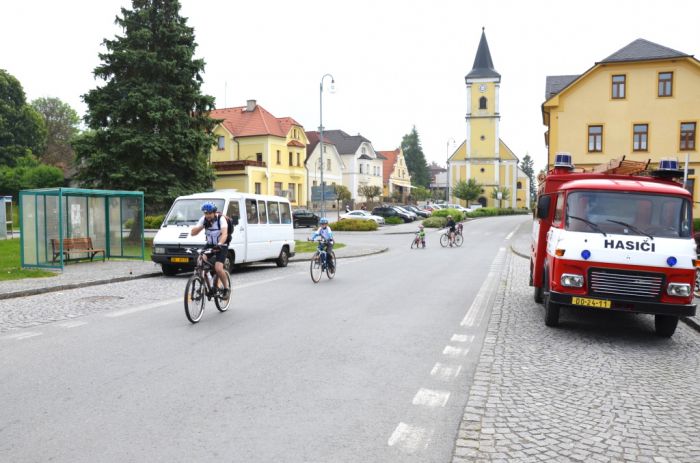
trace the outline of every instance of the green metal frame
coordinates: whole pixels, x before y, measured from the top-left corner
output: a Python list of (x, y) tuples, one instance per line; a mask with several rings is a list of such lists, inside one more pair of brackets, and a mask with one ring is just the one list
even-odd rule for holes
[[(64, 230), (64, 220), (70, 217), (68, 209), (68, 197), (84, 197), (86, 209), (87, 236), (90, 237), (90, 208), (89, 197), (104, 197), (105, 227), (105, 258), (139, 258), (143, 260), (145, 256), (144, 229), (144, 193), (137, 191), (97, 190), (74, 188), (61, 188), (25, 190), (19, 191), (19, 228), (23, 230), (24, 213), (23, 202), (25, 196), (33, 195), (35, 214), (34, 226), (35, 254), (36, 264), (25, 264), (25, 241), (26, 237), (24, 233), (20, 233), (20, 250), (21, 266), (28, 268), (58, 268), (63, 269), (65, 264), (63, 248)], [(120, 256), (111, 256), (110, 249), (110, 232), (109, 197), (119, 197), (119, 232), (122, 239), (124, 231), (122, 220), (123, 209), (122, 202), (125, 198), (136, 198), (139, 202), (141, 237), (140, 256), (125, 256), (123, 238), (120, 242)], [(54, 265), (42, 264), (39, 257), (39, 237), (38, 200), (39, 196), (43, 197), (44, 229), (43, 244), (45, 252), (45, 260), (49, 261), (47, 228), (48, 220), (47, 196), (56, 197), (57, 201), (58, 222), (59, 255), (58, 264)], [(70, 223), (66, 223), (66, 235), (71, 236)], [(65, 214), (62, 205), (65, 197)]]

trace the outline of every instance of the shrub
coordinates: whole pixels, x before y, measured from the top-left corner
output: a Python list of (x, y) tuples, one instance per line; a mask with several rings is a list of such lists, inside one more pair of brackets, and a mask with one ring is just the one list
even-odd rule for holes
[(697, 219), (693, 219), (693, 231), (696, 232), (700, 232), (700, 218), (695, 218)]
[(425, 227), (430, 228), (444, 228), (447, 221), (446, 217), (442, 217), (433, 215), (422, 222)]
[[(156, 229), (160, 228), (164, 219), (164, 215), (160, 215), (156, 216), (144, 216), (144, 229)], [(128, 219), (124, 224), (124, 228), (130, 229), (133, 227), (134, 219)]]
[(375, 231), (378, 227), (377, 223), (372, 220), (346, 219), (330, 224), (331, 229), (335, 231)]
[(433, 212), (432, 217), (447, 217), (447, 215), (451, 215), (456, 222), (462, 221), (464, 217), (462, 212), (456, 209), (447, 208), (449, 209), (443, 209)]
[(385, 223), (388, 224), (399, 224), (404, 223), (402, 219), (398, 217), (389, 217), (385, 219)]
[(498, 208), (480, 208), (465, 215), (470, 218), (475, 218), (489, 216), (514, 215), (519, 214), (530, 214), (530, 211), (528, 209)]

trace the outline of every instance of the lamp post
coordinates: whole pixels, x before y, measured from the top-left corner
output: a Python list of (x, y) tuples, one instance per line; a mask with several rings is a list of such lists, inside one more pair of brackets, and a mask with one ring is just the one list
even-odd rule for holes
[(450, 178), (449, 159), (450, 155), (449, 151), (450, 143), (454, 143), (455, 142), (454, 138), (451, 138), (447, 140), (446, 145), (446, 150), (447, 154), (446, 161), (446, 203), (450, 204), (449, 203), (449, 192)]
[(323, 133), (323, 124), (322, 120), (323, 106), (323, 82), (326, 77), (331, 77), (331, 83), (330, 90), (332, 94), (335, 90), (334, 83), (334, 77), (330, 74), (327, 73), (322, 76), (320, 83), (320, 122), (319, 129), (320, 161), (321, 164), (320, 169), (321, 197), (321, 217), (325, 217), (325, 187), (323, 175), (324, 168), (323, 159), (324, 152)]

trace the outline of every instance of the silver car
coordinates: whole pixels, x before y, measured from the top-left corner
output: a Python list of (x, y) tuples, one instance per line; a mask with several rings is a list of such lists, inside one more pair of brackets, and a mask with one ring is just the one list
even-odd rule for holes
[(340, 215), (340, 220), (347, 219), (370, 220), (375, 221), (379, 225), (385, 225), (385, 220), (382, 216), (372, 215), (370, 212), (362, 210), (353, 210)]

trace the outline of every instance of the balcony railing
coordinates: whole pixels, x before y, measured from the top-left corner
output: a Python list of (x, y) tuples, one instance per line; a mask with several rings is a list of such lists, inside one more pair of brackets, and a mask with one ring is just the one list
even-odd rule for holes
[(262, 161), (246, 160), (237, 160), (233, 161), (228, 161), (212, 162), (212, 167), (217, 171), (226, 171), (245, 170), (246, 167), (266, 167), (266, 163)]

